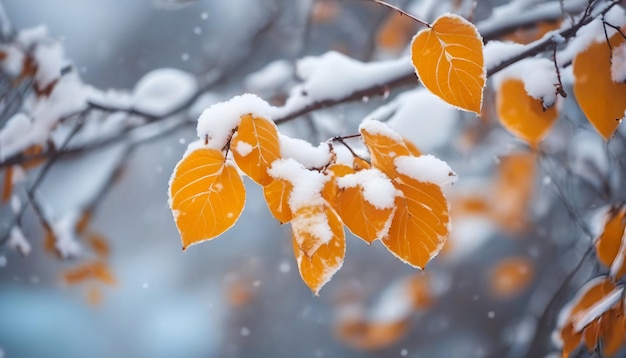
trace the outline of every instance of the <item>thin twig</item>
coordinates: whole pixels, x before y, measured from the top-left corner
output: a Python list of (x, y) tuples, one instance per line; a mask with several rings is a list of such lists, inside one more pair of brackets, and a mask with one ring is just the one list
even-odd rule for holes
[(396, 11), (401, 15), (409, 17), (409, 18), (418, 23), (429, 28), (431, 28), (430, 24), (414, 16), (395, 6), (384, 1), (380, 0), (369, 0), (371, 1), (381, 5), (387, 7)]

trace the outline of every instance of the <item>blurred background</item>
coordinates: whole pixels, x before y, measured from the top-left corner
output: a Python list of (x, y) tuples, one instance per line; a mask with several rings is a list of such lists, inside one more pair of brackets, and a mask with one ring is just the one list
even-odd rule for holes
[[(281, 227), (269, 214), (260, 189), (246, 178), (247, 198), (245, 212), (235, 226), (219, 238), (183, 251), (167, 201), (168, 179), (189, 143), (196, 138), (194, 121), (204, 107), (250, 90), (279, 105), (295, 82), (292, 66), (297, 59), (334, 50), (365, 62), (406, 56), (406, 47), (418, 27), (387, 8), (365, 1), (266, 0), (262, 1), (124, 0), (4, 0), (4, 10), (15, 31), (44, 25), (50, 38), (59, 41), (83, 82), (103, 90), (130, 91), (148, 72), (164, 67), (186, 71), (207, 85), (204, 95), (177, 117), (184, 125), (131, 148), (123, 141), (56, 162), (37, 191), (49, 215), (60, 217), (80, 206), (91, 208), (83, 243), (102, 259), (99, 274), (84, 280), (80, 273), (86, 258), (58, 259), (46, 245), (46, 234), (31, 209), (26, 210), (21, 226), (33, 250), (25, 257), (5, 247), (0, 256), (0, 357), (295, 357), (475, 357), (544, 356), (556, 350), (549, 340), (555, 317), (570, 292), (558, 287), (590, 243), (575, 222), (603, 204), (584, 183), (575, 182), (565, 190), (576, 206), (585, 209), (574, 219), (555, 186), (573, 174), (554, 164), (562, 160), (585, 164), (590, 152), (606, 156), (603, 144), (588, 132), (575, 135), (593, 151), (539, 158), (495, 124), (492, 94), (486, 98), (487, 113), (480, 119), (443, 107), (428, 94), (419, 91), (414, 100), (422, 104), (412, 137), (419, 147), (448, 161), (461, 180), (449, 193), (453, 208), (453, 232), (449, 247), (421, 273), (396, 259), (378, 242), (369, 246), (348, 233), (345, 265), (316, 298), (301, 280), (293, 255), (289, 226)], [(281, 132), (316, 144), (335, 135), (352, 134), (365, 115), (396, 97), (395, 91), (390, 97), (337, 107), (302, 116), (280, 127)], [(443, 11), (468, 12), (474, 2), (417, 0), (392, 2), (431, 21)], [(559, 123), (547, 141), (554, 153), (570, 153), (567, 141), (583, 121), (580, 112), (570, 103), (569, 121)], [(500, 1), (479, 1), (472, 13), (476, 20), (484, 19)], [(264, 81), (269, 63), (283, 75), (277, 83)], [(3, 230), (10, 230), (11, 210), (7, 204), (1, 210)], [(493, 196), (500, 198), (500, 209), (484, 209)], [(592, 263), (584, 263), (581, 277), (598, 268)]]

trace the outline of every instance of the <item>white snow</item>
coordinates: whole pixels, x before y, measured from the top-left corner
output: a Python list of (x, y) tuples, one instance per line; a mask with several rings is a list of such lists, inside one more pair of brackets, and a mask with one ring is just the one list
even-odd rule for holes
[(48, 44), (39, 44), (34, 50), (33, 55), (34, 59), (37, 64), (37, 70), (35, 76), (35, 80), (39, 88), (41, 90), (60, 78), (62, 68), (66, 65), (67, 61), (65, 59), (64, 50), (61, 44), (55, 42)]
[(347, 96), (358, 90), (385, 83), (394, 78), (400, 78), (413, 70), (408, 57), (390, 61), (371, 62), (369, 63), (361, 62), (339, 53), (331, 51), (319, 56), (302, 58), (296, 65), (296, 73), (303, 82), (293, 88), (285, 106), (276, 109), (275, 114), (277, 118), (306, 107), (315, 102), (331, 99), (336, 100)]
[(542, 101), (545, 107), (549, 107), (553, 105), (557, 99), (556, 84), (558, 84), (558, 79), (554, 63), (552, 60), (545, 58), (527, 58), (512, 65), (494, 76), (494, 83), (498, 88), (503, 80), (513, 78), (520, 80), (524, 83), (524, 87), (527, 93), (532, 97)]
[(177, 69), (169, 68), (159, 68), (148, 73), (139, 80), (134, 87), (132, 96), (133, 100), (133, 107), (138, 110), (156, 116), (165, 115), (190, 99), (198, 89), (198, 85), (195, 76), (186, 72)]
[(301, 208), (308, 206), (324, 205), (325, 201), (321, 196), (321, 192), (325, 184), (329, 177), (319, 172), (306, 169), (301, 163), (292, 158), (275, 160), (268, 171), (273, 178), (285, 180), (289, 182), (293, 185), (293, 189), (288, 201), (291, 211), (294, 212)]
[(624, 265), (624, 261), (626, 257), (626, 230), (622, 235), (618, 252), (610, 268), (610, 275), (616, 279), (620, 278), (617, 275), (619, 271), (622, 267)]
[(408, 156), (400, 156), (394, 159), (394, 163), (398, 172), (421, 182), (433, 183), (441, 186), (454, 183), (457, 179), (456, 175), (445, 161), (443, 161), (431, 155), (423, 155), (418, 157)]
[(24, 60), (24, 53), (17, 46), (12, 44), (8, 44), (0, 47), (1, 50), (6, 54), (6, 58), (1, 62), (2, 69), (9, 75), (13, 77), (17, 77), (21, 73)]
[(234, 149), (237, 153), (243, 157), (244, 157), (251, 153), (254, 148), (252, 145), (246, 142), (242, 141), (238, 141), (236, 146)]
[(524, 51), (528, 48), (526, 46), (518, 43), (498, 41), (494, 40), (487, 43), (484, 47), (484, 55), (485, 67), (489, 69), (499, 65), (506, 60), (518, 55)]
[(23, 134), (28, 133), (32, 125), (32, 123), (29, 117), (23, 113), (19, 112), (11, 117), (0, 131), (0, 159), (3, 160), (14, 155), (28, 147), (28, 141), (25, 146), (25, 140), (22, 136)]
[(48, 30), (45, 25), (38, 25), (38, 26), (21, 30), (17, 33), (16, 41), (21, 44), (25, 48), (31, 48), (36, 44), (40, 42), (44, 42), (49, 40)]
[(20, 199), (18, 195), (12, 195), (11, 198), (10, 203), (11, 209), (14, 214), (18, 214), (22, 207), (21, 199)]
[(495, 224), (492, 219), (485, 216), (474, 215), (455, 218), (450, 237), (451, 252), (446, 254), (445, 258), (455, 261), (462, 260), (473, 254), (492, 238), (497, 229)]
[(272, 107), (266, 102), (258, 96), (251, 94), (245, 94), (243, 95), (234, 97), (228, 101), (215, 104), (204, 110), (198, 119), (197, 130), (198, 137), (201, 139), (208, 138), (208, 147), (218, 149), (222, 149), (228, 141), (233, 131), (239, 124), (242, 116), (247, 114), (251, 114), (257, 117), (261, 117), (272, 120)]
[(337, 179), (337, 184), (339, 188), (350, 188), (358, 186), (362, 188), (363, 198), (369, 203), (380, 210), (388, 209), (394, 206), (395, 199), (400, 193), (396, 190), (391, 181), (385, 174), (374, 168), (363, 170), (344, 176)]
[(284, 60), (277, 60), (270, 63), (258, 71), (247, 75), (244, 80), (244, 84), (247, 90), (254, 92), (269, 92), (274, 93), (283, 89), (293, 77), (294, 71), (294, 66), (290, 61)]
[(623, 287), (616, 287), (616, 288), (593, 305), (587, 309), (577, 314), (574, 320), (574, 332), (580, 332), (581, 330), (600, 316), (612, 308), (622, 297)]
[(330, 160), (330, 149), (327, 143), (321, 142), (319, 146), (315, 147), (308, 142), (300, 139), (294, 138), (279, 134), (279, 140), (282, 158), (292, 158), (307, 168), (322, 168), (329, 164)]
[(402, 142), (403, 138), (386, 124), (382, 122), (376, 120), (365, 118), (367, 119), (363, 120), (359, 126), (359, 132), (366, 132), (373, 135), (378, 135), (387, 137), (397, 142)]
[(617, 83), (621, 83), (626, 82), (626, 40), (622, 44), (617, 47), (613, 48), (612, 54), (611, 71), (611, 77), (613, 81)]
[(17, 251), (24, 256), (28, 255), (31, 251), (31, 245), (26, 239), (22, 231), (18, 226), (14, 226), (11, 230), (9, 235), (8, 246)]
[(449, 144), (452, 136), (455, 132), (457, 122), (459, 114), (457, 111), (445, 102), (424, 89), (420, 89), (406, 92), (393, 101), (396, 106), (395, 110), (386, 124), (393, 129), (396, 133), (402, 133), (403, 138), (409, 140), (422, 150), (426, 152), (430, 152), (435, 149)]
[[(579, 29), (575, 37), (569, 41), (568, 46), (557, 53), (557, 61), (559, 65), (563, 65), (573, 60), (577, 54), (585, 50), (592, 44), (596, 42), (605, 42), (607, 34), (610, 37), (617, 33), (616, 30), (610, 27), (606, 27), (606, 35), (605, 34), (605, 29), (602, 22), (602, 18), (599, 17), (580, 29)], [(605, 21), (615, 26), (620, 27), (626, 25), (626, 12), (621, 6), (613, 6), (604, 16)]]
[(55, 239), (55, 248), (63, 258), (77, 257), (81, 252), (81, 247), (76, 238), (76, 234), (75, 229), (79, 216), (76, 212), (70, 212), (59, 219), (51, 223), (52, 229)]

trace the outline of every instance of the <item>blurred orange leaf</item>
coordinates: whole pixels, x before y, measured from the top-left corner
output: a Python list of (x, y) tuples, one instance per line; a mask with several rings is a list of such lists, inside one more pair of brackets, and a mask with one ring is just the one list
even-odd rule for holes
[(377, 34), (376, 41), (379, 47), (389, 50), (396, 51), (401, 51), (408, 43), (415, 30), (415, 22), (407, 16), (405, 16), (397, 12), (393, 12), (385, 21), (380, 28)]
[(242, 179), (234, 166), (228, 162), (220, 150), (202, 148), (195, 150), (181, 160), (176, 167), (170, 182), (170, 204), (183, 245), (183, 250), (191, 245), (217, 237), (235, 224), (243, 210), (245, 203), (245, 190)]
[(496, 105), (499, 118), (502, 125), (511, 133), (535, 147), (558, 119), (558, 113), (556, 105), (544, 110), (542, 101), (528, 95), (521, 80), (513, 78), (503, 80), (497, 92)]
[(557, 330), (563, 345), (562, 352), (564, 358), (568, 357), (580, 344), (584, 343), (588, 351), (594, 351), (601, 341), (603, 348), (602, 354), (613, 355), (624, 344), (625, 334), (624, 302), (621, 298), (623, 287), (617, 287), (608, 278), (603, 276), (589, 282), (579, 290), (577, 294), (563, 309), (561, 313)]
[(615, 278), (621, 278), (626, 272), (626, 207), (617, 208), (612, 206), (607, 214), (607, 218), (602, 233), (595, 239), (595, 247), (598, 259), (601, 263), (610, 268), (611, 275)]
[[(611, 76), (611, 50), (606, 41), (602, 40), (591, 45), (576, 56), (573, 62), (573, 70), (575, 79), (573, 88), (576, 99), (587, 118), (597, 131), (607, 140), (612, 136), (626, 112), (626, 83), (614, 83)], [(610, 46), (614, 49), (625, 41), (621, 34), (617, 33), (609, 39)], [(621, 30), (626, 32), (626, 27)]]
[[(320, 215), (326, 220), (331, 236), (327, 242), (323, 242), (314, 250), (309, 250), (312, 254), (307, 254), (303, 249), (301, 243), (307, 240), (300, 237), (302, 235), (311, 235), (313, 230), (319, 230), (319, 226), (314, 226), (319, 222), (307, 222), (309, 219), (305, 217), (304, 220), (298, 220), (298, 215), (310, 215), (308, 210), (304, 213), (296, 213), (292, 222), (293, 236), (293, 245), (295, 257), (298, 265), (301, 277), (310, 289), (317, 295), (321, 289), (343, 265), (345, 254), (345, 235), (341, 221), (335, 212), (330, 208), (325, 206), (320, 213), (315, 213), (315, 215)], [(299, 227), (301, 222), (304, 227)]]
[(421, 31), (413, 38), (411, 55), (413, 65), (420, 80), (426, 88), (436, 95), (454, 106), (477, 114), (481, 112), (483, 89), (485, 85), (485, 74), (482, 38), (475, 27), (468, 21), (457, 15), (447, 14), (438, 18), (431, 27)]
[(534, 190), (536, 158), (534, 153), (513, 153), (501, 158), (497, 177), (495, 182), (491, 204), (492, 208), (491, 213), (498, 223), (504, 228), (515, 231), (523, 230), (527, 225), (528, 221), (527, 216), (527, 205)]
[(105, 237), (95, 233), (90, 233), (87, 237), (87, 241), (90, 246), (97, 256), (104, 258), (108, 257), (110, 253), (109, 245)]
[(2, 195), (2, 201), (3, 203), (7, 203), (11, 197), (13, 185), (13, 166), (8, 166), (5, 171), (3, 186)]
[(498, 262), (491, 268), (489, 282), (490, 291), (492, 295), (499, 299), (507, 299), (516, 296), (524, 291), (532, 281), (534, 274), (533, 264), (529, 259), (522, 257), (512, 257), (503, 259)]
[(527, 44), (543, 37), (547, 33), (554, 30), (559, 29), (562, 21), (543, 21), (539, 22), (534, 26), (530, 28), (520, 28), (513, 32), (504, 36), (503, 38), (504, 40), (518, 43), (523, 44)]
[(230, 146), (235, 161), (240, 169), (253, 180), (260, 185), (265, 186), (271, 182), (272, 178), (267, 172), (273, 161), (281, 157), (278, 134), (276, 126), (273, 121), (258, 117), (254, 117), (249, 114), (242, 117), (237, 131), (233, 137)]
[(74, 268), (64, 271), (63, 278), (66, 283), (70, 285), (80, 283), (89, 280), (97, 280), (110, 285), (116, 284), (116, 280), (115, 277), (106, 263), (102, 261), (95, 261), (82, 264)]

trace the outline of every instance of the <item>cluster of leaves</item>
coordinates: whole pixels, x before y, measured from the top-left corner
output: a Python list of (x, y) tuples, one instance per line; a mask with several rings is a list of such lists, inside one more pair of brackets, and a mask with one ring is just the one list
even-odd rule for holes
[(595, 240), (595, 250), (598, 262), (609, 269), (608, 274), (594, 278), (580, 288), (575, 296), (561, 311), (555, 338), (562, 346), (563, 357), (568, 357), (582, 342), (588, 351), (598, 351), (602, 354), (613, 355), (626, 343), (626, 310), (624, 298), (624, 288), (621, 280), (626, 273), (626, 206), (614, 206), (606, 210), (603, 231)]
[[(184, 249), (193, 244), (214, 238), (233, 226), (243, 210), (245, 202), (245, 188), (237, 168), (261, 186), (269, 209), (279, 222), (292, 224), (294, 251), (302, 278), (316, 294), (342, 265), (345, 253), (344, 225), (353, 233), (369, 244), (378, 239), (400, 259), (416, 267), (423, 267), (439, 252), (449, 231), (448, 203), (438, 182), (415, 174), (405, 167), (432, 162), (448, 167), (431, 156), (423, 156), (417, 148), (380, 122), (368, 121), (361, 126), (360, 137), (370, 153), (371, 163), (355, 155), (351, 163), (339, 163), (331, 147), (330, 161), (323, 168), (308, 168), (294, 159), (282, 157), (278, 130), (272, 121), (249, 114), (242, 117), (225, 149), (200, 148), (192, 150), (176, 167), (172, 176), (170, 190), (170, 202), (182, 240)], [(445, 173), (447, 182), (455, 175), (448, 169)]]

